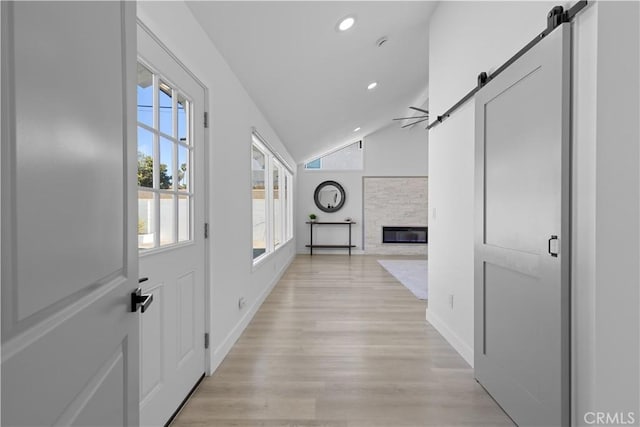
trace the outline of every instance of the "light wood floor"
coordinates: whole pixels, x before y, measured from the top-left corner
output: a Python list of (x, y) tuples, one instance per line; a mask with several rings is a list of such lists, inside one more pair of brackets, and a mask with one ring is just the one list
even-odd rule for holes
[(395, 258), (386, 256), (301, 255), (297, 257), (214, 375), (206, 378), (174, 422), (172, 426), (385, 426), (492, 426), (513, 425), (505, 414), (475, 381), (470, 367), (425, 319), (425, 302), (418, 300), (377, 263), (378, 258)]

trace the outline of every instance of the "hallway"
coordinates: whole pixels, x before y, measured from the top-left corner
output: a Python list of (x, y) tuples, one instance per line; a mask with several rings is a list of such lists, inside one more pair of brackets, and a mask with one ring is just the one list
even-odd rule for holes
[(283, 426), (291, 425), (320, 426), (496, 426), (512, 425), (511, 421), (475, 381), (472, 370), (435, 329), (425, 322), (425, 302), (417, 299), (378, 264), (377, 258), (394, 258), (387, 256), (298, 255), (214, 375), (206, 378), (172, 425), (177, 426)]

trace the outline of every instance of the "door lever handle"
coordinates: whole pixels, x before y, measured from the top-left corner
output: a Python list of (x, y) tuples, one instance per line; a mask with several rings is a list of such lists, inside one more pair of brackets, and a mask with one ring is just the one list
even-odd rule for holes
[(141, 313), (144, 313), (153, 301), (153, 294), (142, 294), (142, 288), (137, 288), (131, 295), (131, 312), (137, 312), (139, 306), (141, 309)]
[(548, 240), (548, 253), (553, 257), (558, 257), (558, 253), (557, 251), (555, 252), (552, 251), (552, 241), (558, 241), (558, 236), (556, 235), (552, 235)]
[(149, 280), (149, 278), (147, 277), (141, 277), (143, 278), (139, 278), (138, 281), (139, 284), (145, 282)]

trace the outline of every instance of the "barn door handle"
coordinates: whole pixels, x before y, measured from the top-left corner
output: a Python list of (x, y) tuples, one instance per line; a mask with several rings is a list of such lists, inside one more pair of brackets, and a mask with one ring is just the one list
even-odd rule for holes
[(137, 288), (131, 295), (131, 312), (137, 312), (138, 308), (141, 307), (141, 312), (144, 313), (153, 301), (153, 294), (142, 294), (142, 288)]
[(548, 240), (548, 252), (552, 257), (556, 257), (558, 256), (558, 252), (553, 252), (551, 246), (552, 248), (552, 241), (558, 241), (558, 236), (556, 235), (552, 235)]

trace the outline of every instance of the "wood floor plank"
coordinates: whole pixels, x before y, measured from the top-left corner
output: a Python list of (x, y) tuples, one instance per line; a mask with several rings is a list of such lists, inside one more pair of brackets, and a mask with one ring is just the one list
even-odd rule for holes
[[(340, 427), (477, 426), (512, 426), (512, 422), (474, 379), (472, 370), (453, 348), (424, 319), (425, 302), (418, 300), (379, 264), (375, 256), (301, 255), (296, 258), (216, 372), (204, 381), (171, 425), (178, 427), (215, 426), (317, 426)], [(388, 257), (383, 258), (411, 259), (416, 257)]]

